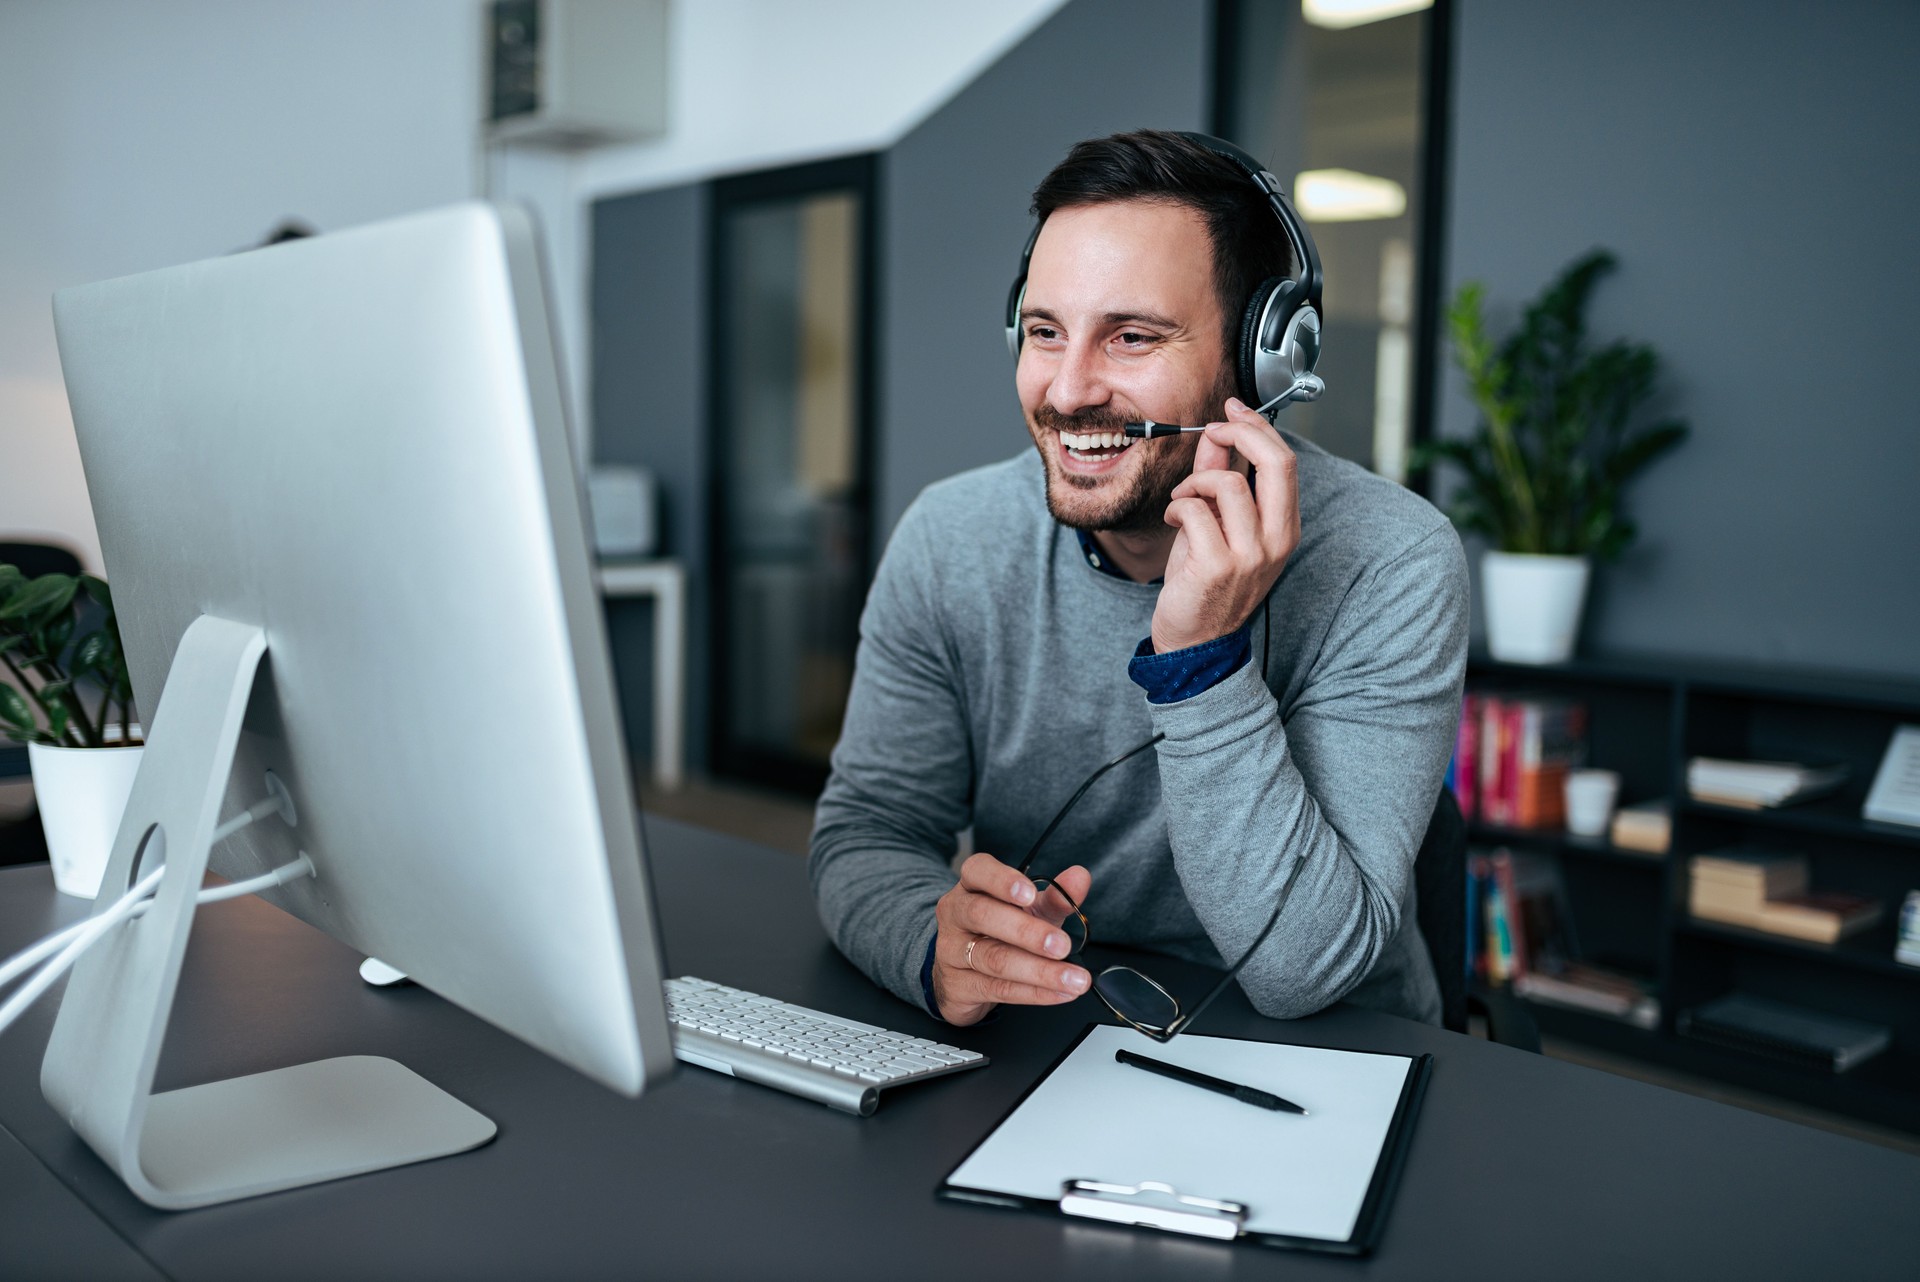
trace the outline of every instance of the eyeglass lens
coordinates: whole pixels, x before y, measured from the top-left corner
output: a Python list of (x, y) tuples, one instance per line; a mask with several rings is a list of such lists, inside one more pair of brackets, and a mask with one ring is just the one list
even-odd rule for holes
[(1115, 966), (1105, 969), (1094, 979), (1094, 991), (1120, 1018), (1146, 1031), (1161, 1032), (1171, 1027), (1179, 1015), (1179, 1005), (1166, 990), (1131, 968)]

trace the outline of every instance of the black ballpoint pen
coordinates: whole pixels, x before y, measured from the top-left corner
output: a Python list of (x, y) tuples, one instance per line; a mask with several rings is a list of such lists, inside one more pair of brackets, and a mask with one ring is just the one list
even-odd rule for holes
[(1146, 1057), (1123, 1049), (1115, 1052), (1115, 1060), (1121, 1064), (1140, 1068), (1191, 1085), (1230, 1096), (1248, 1104), (1273, 1111), (1285, 1111), (1305, 1116), (1307, 1111), (1298, 1105), (1268, 1092), (1230, 1082), (1188, 1069)]

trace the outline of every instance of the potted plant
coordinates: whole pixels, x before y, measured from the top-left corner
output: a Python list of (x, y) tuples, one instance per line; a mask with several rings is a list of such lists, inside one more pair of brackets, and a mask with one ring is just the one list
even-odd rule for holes
[(1429, 442), (1416, 457), (1422, 462), (1450, 463), (1465, 476), (1448, 501), (1448, 514), (1461, 531), (1483, 535), (1491, 546), (1482, 560), (1482, 589), (1489, 647), (1497, 659), (1535, 663), (1561, 662), (1571, 656), (1592, 563), (1614, 561), (1635, 538), (1636, 526), (1623, 510), (1623, 491), (1631, 479), (1687, 436), (1685, 423), (1669, 419), (1635, 430), (1628, 425), (1653, 389), (1658, 362), (1651, 347), (1622, 340), (1594, 349), (1587, 345), (1584, 314), (1597, 279), (1616, 265), (1612, 254), (1597, 249), (1571, 264), (1524, 312), (1517, 330), (1498, 343), (1489, 335), (1483, 313), (1484, 285), (1469, 281), (1457, 294), (1447, 314), (1455, 358), (1464, 373), (1480, 418), (1473, 436)]
[(58, 889), (85, 898), (96, 896), (141, 756), (141, 731), (134, 721), (131, 685), (109, 589), (104, 581), (91, 575), (48, 574), (28, 579), (16, 566), (0, 564), (0, 734), (27, 744), (34, 785)]

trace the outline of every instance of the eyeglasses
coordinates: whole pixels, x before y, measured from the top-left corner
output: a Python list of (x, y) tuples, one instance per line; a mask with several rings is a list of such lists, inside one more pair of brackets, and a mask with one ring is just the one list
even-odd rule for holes
[[(1244, 954), (1190, 1010), (1185, 1010), (1168, 989), (1132, 966), (1118, 965), (1106, 967), (1093, 981), (1093, 991), (1119, 1020), (1158, 1042), (1166, 1043), (1183, 1031), (1229, 985), (1275, 929), (1303, 861), (1296, 859), (1283, 884), (1271, 917)], [(1085, 913), (1074, 899), (1049, 878), (1032, 878), (1036, 893), (1032, 911), (1057, 923), (1069, 939), (1069, 958), (1081, 953), (1091, 933)], [(1044, 844), (1093, 784), (1111, 770), (1161, 741), (1165, 734), (1158, 734), (1099, 767), (1083, 782), (1037, 838), (1016, 870), (1024, 876)]]

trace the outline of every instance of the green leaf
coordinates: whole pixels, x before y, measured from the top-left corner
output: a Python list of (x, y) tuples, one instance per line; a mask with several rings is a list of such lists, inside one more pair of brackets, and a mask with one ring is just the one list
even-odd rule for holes
[(48, 574), (34, 579), (15, 592), (5, 606), (0, 608), (0, 619), (13, 619), (48, 618), (69, 608), (78, 589), (78, 582), (68, 575)]
[(61, 665), (77, 621), (71, 613), (57, 615), (42, 626), (41, 633), (44, 660), (56, 666)]
[(1622, 485), (1656, 459), (1679, 445), (1687, 436), (1689, 429), (1684, 423), (1670, 420), (1660, 423), (1624, 440), (1617, 451), (1609, 461), (1607, 473), (1609, 481), (1615, 485)]
[(81, 574), (78, 581), (90, 597), (110, 612), (113, 608), (111, 592), (105, 580), (90, 574)]
[(72, 649), (69, 664), (70, 673), (76, 678), (95, 673), (105, 674), (110, 671), (115, 655), (115, 648), (109, 635), (103, 630), (90, 633), (79, 640)]
[(21, 693), (11, 685), (0, 684), (0, 719), (8, 736), (19, 741), (29, 741), (37, 728), (38, 720), (33, 707)]

